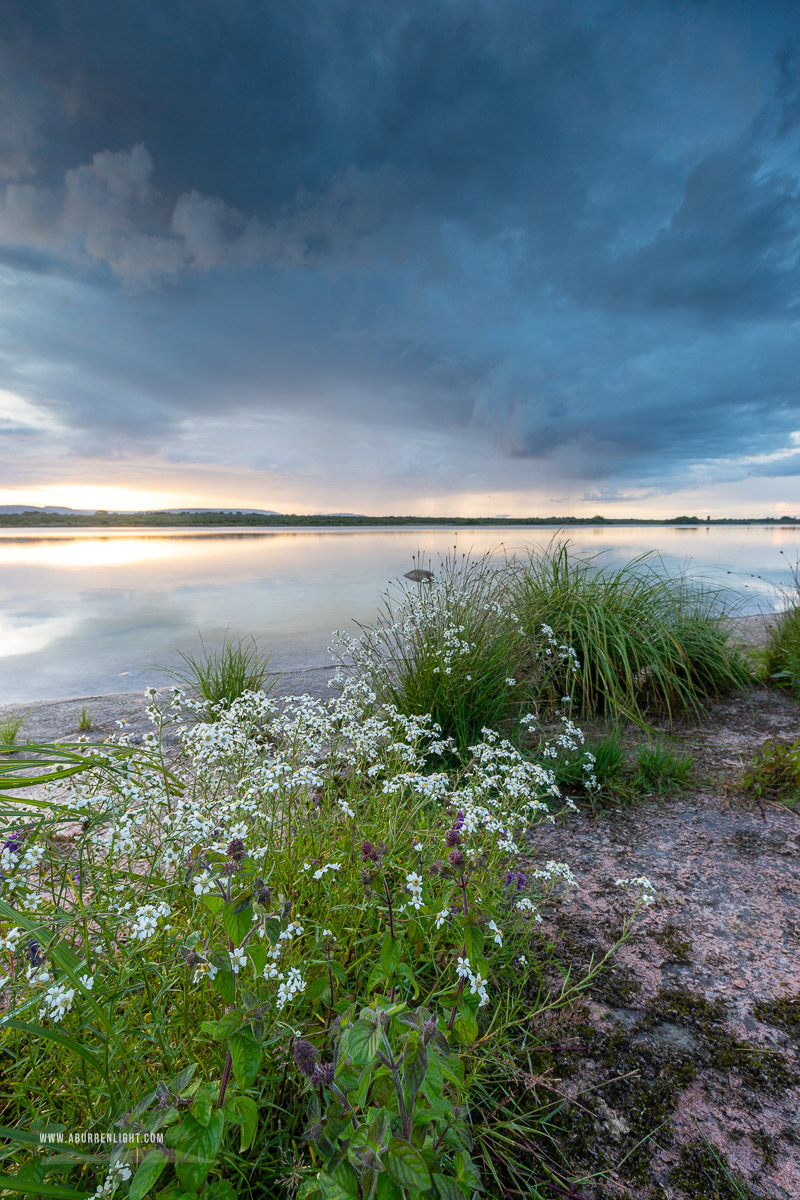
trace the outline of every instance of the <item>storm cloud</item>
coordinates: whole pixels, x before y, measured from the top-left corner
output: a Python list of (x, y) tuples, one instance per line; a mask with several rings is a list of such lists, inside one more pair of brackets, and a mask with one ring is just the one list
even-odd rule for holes
[(310, 0), (292, 6), (236, 0), (157, 0), (115, 7), (96, 0), (6, 0), (0, 48), (0, 275), (4, 288), (0, 374), (4, 487), (34, 487), (54, 452), (75, 479), (90, 483), (101, 463), (155, 464), (179, 477), (245, 471), (269, 508), (276, 488), (306, 509), (342, 494), (343, 507), (384, 511), (401, 496), (411, 512), (419, 498), (517, 494), (523, 512), (553, 499), (598, 504), (685, 493), (750, 478), (770, 504), (800, 506), (796, 491), (798, 411), (798, 255), (800, 251), (800, 15), (794, 3), (587, 2), (574, 7), (521, 0), (452, 0), (445, 4)]

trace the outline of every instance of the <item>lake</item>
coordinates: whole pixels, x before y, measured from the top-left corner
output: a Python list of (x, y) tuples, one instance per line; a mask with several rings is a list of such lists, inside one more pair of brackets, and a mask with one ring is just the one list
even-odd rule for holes
[[(178, 651), (197, 652), (200, 632), (212, 644), (226, 634), (255, 634), (272, 655), (271, 666), (277, 670), (324, 665), (330, 631), (339, 628), (356, 632), (356, 622), (371, 622), (388, 586), (421, 560), (434, 560), (457, 545), (458, 551), (512, 553), (545, 544), (557, 530), (544, 528), (358, 528), (330, 529), (46, 529), (0, 530), (0, 696), (5, 703), (136, 690), (168, 681), (155, 667), (179, 666)], [(800, 528), (775, 526), (595, 527), (568, 530), (577, 556), (604, 552), (603, 562), (618, 563), (655, 549), (669, 565), (737, 589), (745, 612), (769, 611), (781, 607), (780, 587), (789, 585), (789, 570), (800, 554)]]

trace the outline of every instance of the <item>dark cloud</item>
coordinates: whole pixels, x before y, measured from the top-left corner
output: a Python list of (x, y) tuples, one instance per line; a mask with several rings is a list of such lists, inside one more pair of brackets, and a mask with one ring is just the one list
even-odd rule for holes
[[(575, 7), (524, 0), (457, 0), (441, 5), (363, 0), (309, 0), (297, 5), (226, 0), (146, 0), (121, 7), (94, 0), (6, 0), (0, 55), (4, 128), (0, 141), (0, 267), (8, 287), (0, 386), (54, 414), (70, 452), (122, 457), (135, 451), (212, 460), (219, 448), (201, 439), (223, 406), (233, 422), (270, 419), (352, 430), (353, 445), (394, 430), (399, 444), (420, 438), (420, 460), (398, 456), (397, 474), (458, 472), (459, 455), (477, 454), (476, 487), (537, 463), (549, 478), (585, 480), (599, 496), (634, 483), (645, 488), (748, 473), (789, 471), (792, 459), (781, 455), (800, 421), (797, 408), (798, 162), (800, 16), (794, 4), (593, 1)], [(264, 462), (256, 446), (224, 452)]]

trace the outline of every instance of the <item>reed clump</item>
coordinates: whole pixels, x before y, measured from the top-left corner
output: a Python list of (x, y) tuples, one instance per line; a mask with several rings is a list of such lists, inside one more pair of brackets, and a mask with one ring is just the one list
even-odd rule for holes
[(379, 619), (364, 628), (358, 641), (339, 634), (340, 657), (363, 677), (369, 678), (379, 700), (408, 713), (429, 713), (463, 753), (484, 727), (512, 729), (521, 712), (533, 706), (541, 713), (556, 711), (584, 721), (600, 717), (646, 723), (654, 719), (699, 718), (708, 703), (749, 683), (749, 667), (730, 640), (721, 593), (680, 575), (670, 574), (656, 555), (646, 555), (613, 569), (572, 555), (568, 543), (555, 543), (520, 560), (448, 556), (440, 561), (430, 580), (388, 593)]
[(800, 698), (800, 562), (791, 567), (792, 584), (785, 597), (786, 606), (770, 630), (768, 641), (764, 652), (763, 667), (765, 676), (776, 685)]
[[(730, 640), (722, 593), (683, 576), (669, 573), (658, 555), (643, 555), (622, 566), (604, 567), (594, 558), (578, 559), (571, 554), (569, 544), (560, 542), (529, 555), (527, 560), (513, 564), (508, 573), (510, 598), (524, 630), (549, 628), (559, 644), (573, 648), (581, 667), (573, 676), (569, 692), (575, 714), (584, 720), (600, 715), (643, 722), (655, 715), (669, 719), (699, 717), (708, 703), (745, 686), (750, 678), (746, 664)], [(536, 698), (542, 703), (555, 698), (540, 693)]]
[(201, 635), (201, 650), (196, 654), (178, 653), (185, 667), (169, 672), (173, 677), (205, 702), (204, 715), (213, 721), (219, 713), (228, 709), (234, 701), (250, 691), (270, 691), (275, 678), (268, 675), (269, 655), (265, 654), (254, 637), (244, 638), (227, 635), (220, 646), (208, 645)]
[[(520, 630), (518, 618), (509, 605), (506, 574), (486, 555), (478, 559), (453, 554), (441, 559), (432, 577), (409, 587), (399, 586), (388, 592), (376, 622), (363, 627), (358, 641), (344, 634), (336, 634), (340, 660), (361, 677), (368, 678), (380, 702), (392, 704), (406, 714), (428, 714), (439, 725), (445, 738), (452, 738), (461, 753), (478, 740), (484, 727), (499, 728), (515, 716), (531, 693), (530, 649)], [(523, 685), (522, 671), (529, 677)]]

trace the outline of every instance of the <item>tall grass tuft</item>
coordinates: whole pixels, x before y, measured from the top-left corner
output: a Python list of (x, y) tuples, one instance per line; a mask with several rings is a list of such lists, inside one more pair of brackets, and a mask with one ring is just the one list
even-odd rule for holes
[(269, 656), (263, 653), (254, 637), (246, 639), (226, 635), (221, 647), (209, 646), (201, 636), (201, 654), (193, 655), (179, 652), (185, 669), (172, 671), (171, 674), (204, 701), (206, 715), (212, 720), (248, 691), (269, 691), (274, 683), (274, 677), (269, 676), (267, 671)]
[(639, 747), (636, 756), (636, 769), (633, 781), (634, 789), (641, 794), (661, 793), (665, 794), (674, 793), (690, 785), (693, 776), (694, 764), (691, 755), (678, 753), (660, 741), (656, 740)]
[(767, 645), (764, 654), (764, 672), (769, 680), (800, 698), (800, 562), (791, 567), (792, 587), (787, 598), (788, 602), (787, 607), (778, 617), (776, 624), (771, 628)]
[(461, 751), (479, 739), (483, 727), (499, 728), (519, 712), (529, 690), (521, 676), (527, 652), (515, 612), (506, 603), (505, 573), (486, 555), (478, 559), (452, 554), (442, 559), (432, 577), (407, 588), (401, 585), (387, 594), (377, 622), (363, 627), (359, 643), (339, 634), (339, 646), (350, 666), (369, 680), (380, 702), (394, 704), (405, 714), (429, 714)]
[(29, 713), (12, 712), (4, 717), (0, 723), (0, 745), (10, 747), (15, 745), (20, 731)]
[(657, 555), (644, 555), (614, 569), (598, 565), (595, 558), (579, 559), (571, 556), (568, 542), (555, 542), (516, 565), (510, 573), (511, 601), (525, 629), (533, 635), (544, 625), (552, 629), (557, 641), (575, 649), (581, 668), (571, 679), (572, 710), (584, 719), (600, 714), (643, 721), (653, 712), (671, 719), (681, 716), (698, 718), (706, 703), (747, 684), (749, 672), (741, 656), (730, 643), (719, 592), (668, 572)]

